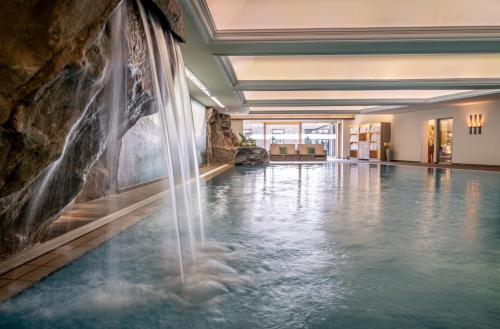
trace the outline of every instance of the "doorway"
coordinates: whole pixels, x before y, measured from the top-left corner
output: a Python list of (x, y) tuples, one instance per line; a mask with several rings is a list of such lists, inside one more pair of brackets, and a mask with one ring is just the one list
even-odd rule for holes
[(430, 120), (428, 121), (427, 130), (427, 163), (434, 163), (435, 161), (435, 120)]
[(450, 118), (446, 119), (438, 119), (438, 161), (440, 163), (452, 163), (453, 134), (453, 119)]

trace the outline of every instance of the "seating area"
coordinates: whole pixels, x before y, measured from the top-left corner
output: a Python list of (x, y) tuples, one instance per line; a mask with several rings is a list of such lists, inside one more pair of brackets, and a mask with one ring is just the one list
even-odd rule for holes
[(324, 148), (323, 144), (297, 144), (297, 148), (295, 144), (271, 144), (269, 151), (271, 161), (327, 161), (327, 154)]

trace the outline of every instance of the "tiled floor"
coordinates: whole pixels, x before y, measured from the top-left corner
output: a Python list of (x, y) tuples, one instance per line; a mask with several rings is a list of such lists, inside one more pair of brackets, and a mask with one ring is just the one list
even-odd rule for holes
[[(54, 227), (53, 232), (60, 232), (60, 236), (51, 240), (47, 237), (47, 242), (0, 263), (0, 302), (5, 300), (21, 292), (52, 273), (91, 250), (115, 235), (154, 213), (161, 207), (162, 200), (160, 196), (165, 189), (161, 181), (159, 181), (112, 196), (102, 198), (88, 203), (72, 205), (58, 220)], [(206, 167), (202, 169), (201, 179), (208, 180), (233, 167), (229, 165)], [(81, 222), (88, 225), (75, 229), (76, 224), (81, 226)], [(135, 209), (122, 215), (120, 215), (129, 208)], [(65, 223), (79, 223), (68, 225), (64, 227)], [(105, 207), (111, 204), (110, 211)]]

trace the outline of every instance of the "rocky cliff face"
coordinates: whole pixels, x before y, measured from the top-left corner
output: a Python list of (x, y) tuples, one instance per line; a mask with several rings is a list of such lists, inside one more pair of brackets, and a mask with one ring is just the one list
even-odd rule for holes
[(231, 130), (231, 119), (229, 115), (220, 113), (216, 110), (210, 107), (207, 111), (207, 160), (209, 164), (217, 164), (234, 163), (236, 151), (239, 144), (239, 140)]
[[(86, 0), (20, 1), (3, 2), (0, 6), (0, 77), (0, 204), (0, 254), (9, 253), (32, 243), (57, 214), (62, 209), (73, 200), (83, 187), (87, 177), (95, 165), (93, 176), (102, 171), (102, 155), (110, 144), (120, 142), (110, 140), (112, 136), (104, 129), (111, 119), (110, 109), (106, 107), (105, 95), (106, 73), (110, 60), (109, 55), (110, 35), (108, 18), (117, 5), (118, 0), (94, 1)], [(126, 2), (130, 20), (127, 29), (129, 40), (127, 104), (120, 112), (117, 128), (118, 139), (143, 116), (155, 112), (150, 91), (144, 34), (132, 2)], [(165, 21), (179, 37), (183, 37), (179, 8), (175, 1), (158, 1), (156, 11), (166, 13)]]

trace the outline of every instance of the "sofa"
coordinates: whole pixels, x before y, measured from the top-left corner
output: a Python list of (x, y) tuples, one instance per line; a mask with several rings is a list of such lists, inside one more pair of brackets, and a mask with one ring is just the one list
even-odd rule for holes
[(295, 145), (293, 144), (272, 144), (271, 143), (269, 152), (271, 161), (295, 161), (299, 160), (298, 154), (297, 153), (295, 149)]
[(298, 144), (298, 149), (297, 151), (294, 144), (271, 144), (269, 151), (271, 161), (326, 161), (327, 157), (326, 153), (322, 144)]
[(298, 144), (298, 156), (300, 161), (326, 161), (327, 157), (326, 152), (322, 144)]

